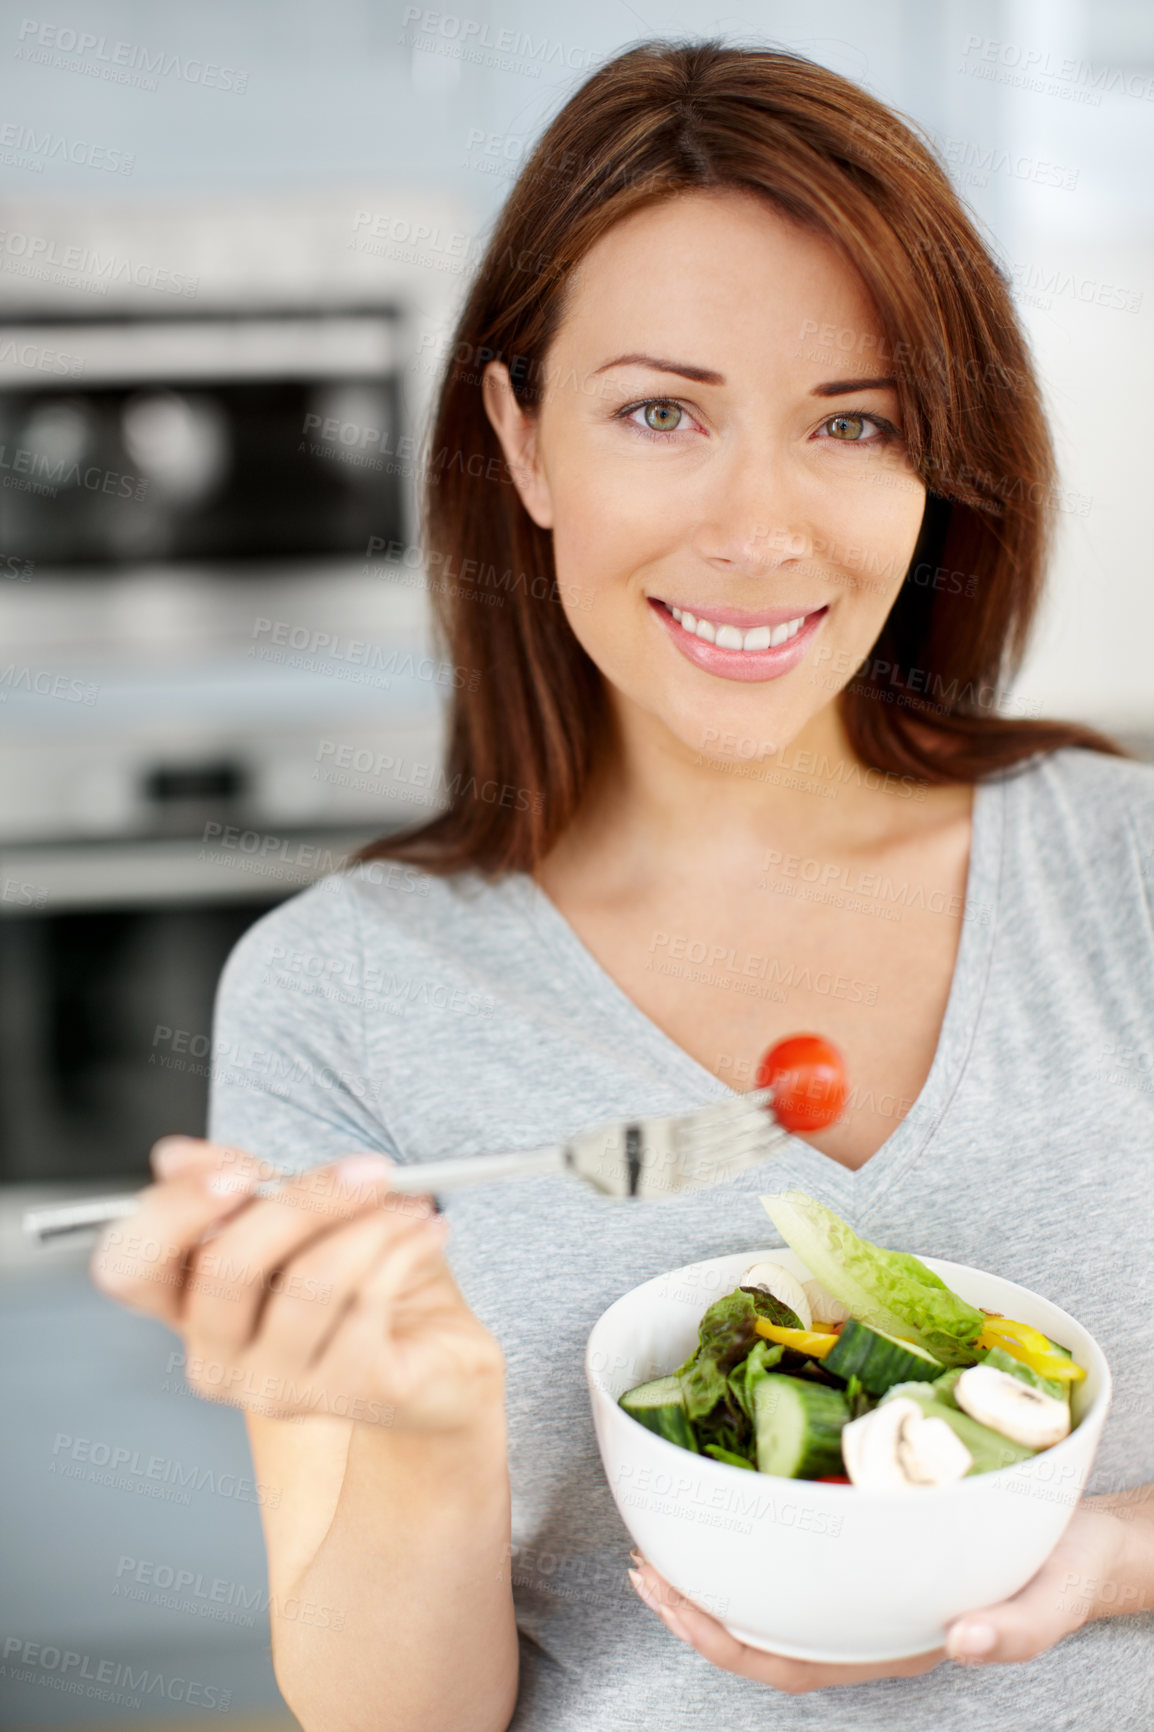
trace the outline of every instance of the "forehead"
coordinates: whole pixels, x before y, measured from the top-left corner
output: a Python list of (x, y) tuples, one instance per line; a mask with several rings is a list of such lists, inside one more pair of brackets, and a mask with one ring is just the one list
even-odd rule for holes
[(758, 354), (780, 358), (803, 344), (806, 332), (830, 326), (880, 338), (882, 329), (863, 282), (830, 240), (803, 228), (756, 194), (729, 188), (681, 194), (628, 215), (600, 237), (572, 273), (556, 343), (590, 361), (634, 349), (678, 357), (724, 371), (756, 365)]

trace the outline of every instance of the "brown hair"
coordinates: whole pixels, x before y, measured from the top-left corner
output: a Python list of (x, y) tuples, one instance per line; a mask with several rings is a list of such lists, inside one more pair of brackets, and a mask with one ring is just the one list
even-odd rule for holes
[(445, 779), (449, 805), (428, 823), (369, 845), (359, 856), (403, 858), (434, 872), (532, 870), (572, 821), (601, 741), (606, 710), (601, 674), (574, 636), (558, 600), (550, 533), (537, 527), (521, 504), (481, 400), (481, 369), (492, 358), (508, 365), (516, 400), (529, 409), (540, 400), (548, 349), (563, 316), (566, 285), (574, 266), (610, 227), (635, 210), (696, 189), (742, 188), (833, 243), (858, 273), (878, 310), (887, 368), (897, 379), (909, 460), (928, 488), (926, 513), (909, 571), (870, 657), (838, 697), (853, 749), (872, 767), (937, 783), (966, 782), (1067, 744), (1120, 753), (1116, 744), (1078, 724), (998, 715), (998, 693), (1020, 663), (1040, 594), (1057, 492), (1054, 456), (1031, 363), (1003, 273), (991, 257), (929, 147), (888, 108), (834, 72), (792, 53), (708, 41), (642, 43), (599, 68), (567, 102), (535, 146), (508, 197), (459, 318), (440, 389), (425, 470), (422, 530), (439, 638), (461, 678), (453, 699)]

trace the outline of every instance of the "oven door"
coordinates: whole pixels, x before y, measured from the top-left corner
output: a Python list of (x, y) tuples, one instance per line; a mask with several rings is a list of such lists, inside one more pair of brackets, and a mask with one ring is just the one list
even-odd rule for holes
[(249, 858), (215, 859), (198, 841), (161, 840), (0, 850), (0, 1184), (100, 1191), (111, 1177), (146, 1180), (151, 1143), (168, 1132), (204, 1135), (210, 1068), (211, 1016), (219, 973), (236, 940), (262, 913), (349, 854), (365, 837), (341, 831), (289, 834), (285, 853), (321, 867), (285, 866), (272, 879), (244, 871)]

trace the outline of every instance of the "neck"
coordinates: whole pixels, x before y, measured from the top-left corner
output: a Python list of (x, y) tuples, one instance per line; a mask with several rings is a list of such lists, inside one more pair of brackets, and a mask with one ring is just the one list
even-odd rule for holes
[(901, 779), (890, 777), (890, 787), (855, 754), (835, 702), (820, 710), (788, 744), (769, 757), (718, 760), (687, 747), (653, 717), (613, 705), (609, 737), (578, 814), (556, 851), (571, 856), (612, 857), (629, 881), (666, 879), (679, 862), (691, 862), (695, 877), (715, 866), (723, 883), (727, 866), (755, 851), (803, 839), (845, 848), (884, 837), (911, 801), (892, 797)]

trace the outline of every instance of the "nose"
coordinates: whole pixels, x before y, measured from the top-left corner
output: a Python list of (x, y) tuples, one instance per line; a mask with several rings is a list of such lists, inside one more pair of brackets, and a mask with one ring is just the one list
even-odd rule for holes
[(785, 476), (763, 445), (717, 467), (710, 476), (710, 490), (692, 537), (693, 550), (706, 562), (735, 576), (760, 576), (813, 556), (814, 537), (799, 508), (790, 500)]

